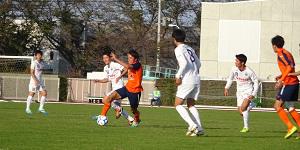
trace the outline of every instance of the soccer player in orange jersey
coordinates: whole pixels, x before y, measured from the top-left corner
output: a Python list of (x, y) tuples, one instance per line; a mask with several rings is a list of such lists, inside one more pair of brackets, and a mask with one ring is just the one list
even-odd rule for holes
[(285, 104), (288, 110), (288, 112), (299, 126), (300, 126), (300, 116), (296, 111), (294, 105), (294, 103), (298, 101), (299, 82), (298, 78), (295, 76), (289, 76), (289, 73), (294, 73), (295, 71), (295, 64), (294, 59), (291, 53), (283, 48), (284, 44), (284, 38), (278, 35), (274, 37), (273, 37), (271, 41), (273, 50), (277, 55), (277, 59), (279, 70), (280, 68), (281, 75), (278, 75), (276, 78), (277, 81), (275, 85), (275, 88), (279, 90), (274, 106), (274, 107), (278, 114), (280, 118), (288, 128), (288, 131), (284, 138), (288, 138), (297, 131), (297, 127), (294, 126), (290, 120), (289, 121), (288, 115), (284, 109), (284, 104)]
[(126, 63), (121, 60), (113, 53), (111, 54), (111, 58), (117, 63), (121, 64), (126, 69), (128, 69), (128, 81), (126, 85), (122, 88), (116, 90), (109, 95), (104, 97), (103, 101), (104, 105), (103, 110), (102, 108), (101, 116), (106, 116), (107, 113), (110, 107), (112, 101), (116, 99), (123, 99), (127, 97), (128, 97), (130, 104), (132, 113), (134, 114), (134, 121), (130, 122), (130, 125), (134, 127), (138, 126), (140, 122), (140, 112), (138, 111), (138, 107), (141, 95), (141, 93), (143, 90), (141, 83), (142, 83), (142, 79), (143, 73), (142, 66), (139, 61), (139, 55), (135, 50), (131, 50), (127, 53), (128, 59), (128, 63)]

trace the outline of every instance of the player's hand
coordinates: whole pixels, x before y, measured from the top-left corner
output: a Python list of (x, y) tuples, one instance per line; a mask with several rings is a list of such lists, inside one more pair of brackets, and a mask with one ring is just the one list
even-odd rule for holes
[(281, 77), (281, 75), (279, 75), (275, 77), (275, 80), (278, 81)]
[(37, 80), (34, 80), (35, 84), (35, 86), (37, 86), (41, 83)]
[(111, 54), (111, 58), (114, 60), (118, 57), (112, 52)]
[(177, 87), (178, 86), (182, 84), (182, 80), (177, 78), (176, 79), (175, 83)]
[(283, 84), (284, 83), (280, 80), (278, 80), (275, 85), (275, 89), (278, 89), (282, 88)]
[(118, 83), (121, 78), (122, 77), (117, 77), (115, 81), (115, 83)]
[(251, 100), (255, 98), (253, 97), (255, 96), (251, 95), (249, 97), (248, 95), (248, 100)]
[(224, 96), (228, 96), (229, 94), (228, 88), (227, 90), (225, 87), (224, 92)]
[(97, 83), (101, 81), (99, 80), (93, 80), (93, 82)]

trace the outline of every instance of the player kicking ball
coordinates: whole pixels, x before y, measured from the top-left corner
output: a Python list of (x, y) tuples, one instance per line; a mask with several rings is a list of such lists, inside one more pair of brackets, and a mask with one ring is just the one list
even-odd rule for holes
[[(196, 136), (203, 135), (204, 131), (202, 127), (198, 111), (195, 106), (194, 106), (200, 92), (200, 77), (199, 73), (200, 65), (200, 61), (192, 48), (185, 44), (184, 43), (186, 36), (184, 31), (178, 29), (173, 31), (172, 35), (174, 43), (176, 47), (174, 51), (177, 60), (179, 65), (178, 71), (176, 75), (176, 81), (177, 89), (175, 101), (175, 107), (177, 111), (185, 122), (189, 125), (188, 130), (185, 136)], [(188, 109), (191, 114), (191, 117), (187, 110), (182, 106), (185, 100), (187, 101), (187, 105)]]
[[(103, 54), (102, 55), (103, 62), (105, 63), (104, 71), (107, 75), (108, 76), (104, 79), (100, 80), (95, 80), (95, 82), (105, 83), (110, 82), (111, 82), (112, 88), (113, 90), (106, 95), (109, 96), (112, 92), (124, 87), (123, 78), (123, 77), (127, 72), (127, 70), (121, 65), (117, 63), (112, 61), (111, 56), (111, 50), (105, 50)], [(116, 111), (116, 119), (117, 119), (121, 116), (122, 116), (129, 121), (127, 122), (132, 122), (134, 119), (129, 115), (128, 115), (127, 111), (126, 111), (119, 106), (121, 106), (121, 102), (118, 100), (113, 100), (112, 103), (111, 107)]]
[(243, 54), (238, 54), (240, 55), (236, 55), (235, 63), (235, 67), (233, 67), (231, 71), (224, 90), (224, 95), (226, 96), (230, 95), (228, 91), (232, 84), (233, 80), (236, 80), (237, 86), (236, 96), (237, 98), (237, 104), (238, 110), (243, 117), (244, 126), (242, 130), (239, 132), (244, 133), (249, 132), (249, 124), (248, 126), (249, 118), (249, 113), (251, 109), (255, 106), (254, 102), (252, 102), (253, 98), (256, 96), (258, 89), (258, 80), (256, 75), (252, 69), (247, 66), (246, 65), (247, 57)]
[(35, 60), (31, 62), (30, 73), (31, 73), (31, 77), (29, 85), (29, 92), (26, 104), (26, 108), (25, 112), (30, 115), (32, 114), (30, 107), (32, 100), (36, 92), (40, 92), (41, 97), (40, 101), (40, 105), (38, 110), (39, 112), (44, 114), (47, 115), (47, 113), (44, 108), (45, 100), (46, 102), (47, 92), (45, 88), (44, 81), (42, 77), (42, 72), (45, 67), (46, 64), (45, 63), (42, 59), (43, 54), (42, 51), (38, 50), (36, 50), (34, 54), (34, 56)]
[[(138, 107), (141, 95), (141, 93), (143, 90), (141, 83), (142, 83), (143, 70), (141, 65), (139, 61), (139, 55), (135, 50), (131, 50), (127, 53), (128, 59), (128, 64), (122, 61), (113, 53), (111, 55), (112, 60), (121, 65), (127, 70), (128, 70), (128, 80), (127, 84), (123, 87), (114, 91), (109, 95), (104, 97), (103, 101), (104, 105), (102, 109), (101, 116), (106, 116), (107, 113), (110, 107), (113, 100), (119, 99), (123, 99), (127, 97), (128, 97), (130, 104), (132, 113), (134, 114), (134, 120), (129, 124), (133, 127), (137, 127), (139, 125), (140, 121), (140, 112), (138, 111)], [(123, 110), (120, 106), (120, 110)]]
[[(284, 38), (278, 35), (274, 37), (273, 37), (271, 41), (273, 50), (277, 55), (277, 59), (279, 70), (280, 68), (281, 75), (280, 75), (276, 77), (276, 81), (275, 88), (279, 90), (278, 95), (277, 93), (276, 100), (274, 106), (275, 110), (276, 110), (279, 117), (287, 127), (289, 129), (284, 137), (286, 139), (290, 137), (296, 132), (297, 132), (297, 127), (293, 125), (291, 121), (289, 120), (288, 115), (284, 109), (284, 104), (285, 104), (288, 110), (288, 112), (295, 121), (299, 127), (300, 125), (300, 116), (295, 109), (294, 105), (297, 101), (298, 99), (299, 85), (299, 81), (297, 77), (298, 76), (292, 76), (295, 71), (295, 64), (294, 59), (291, 53), (283, 48), (285, 41), (284, 43)], [(289, 76), (290, 72), (292, 74)], [(299, 137), (296, 138), (299, 139)]]

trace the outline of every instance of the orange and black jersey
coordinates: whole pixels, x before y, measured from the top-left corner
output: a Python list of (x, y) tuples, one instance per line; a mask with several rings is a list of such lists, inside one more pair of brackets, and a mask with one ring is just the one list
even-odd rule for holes
[(295, 64), (294, 59), (291, 53), (286, 50), (282, 48), (279, 48), (277, 52), (277, 58), (278, 66), (281, 72), (281, 76), (280, 80), (282, 80), (284, 85), (294, 85), (299, 83), (299, 81), (297, 77), (295, 76), (288, 76), (289, 73), (295, 72)]
[(143, 72), (142, 65), (138, 62), (134, 63), (136, 64), (132, 64), (132, 68), (128, 69), (128, 81), (126, 85), (126, 88), (129, 92), (134, 93), (138, 93), (142, 91), (143, 91), (142, 84), (141, 86), (142, 82)]

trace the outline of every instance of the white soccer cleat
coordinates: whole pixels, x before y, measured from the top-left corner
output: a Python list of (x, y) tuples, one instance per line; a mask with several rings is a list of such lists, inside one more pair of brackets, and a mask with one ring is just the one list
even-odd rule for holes
[(40, 109), (37, 111), (45, 115), (49, 115), (48, 114), (44, 109)]
[(26, 111), (26, 114), (31, 115), (32, 115), (32, 111), (30, 109), (26, 109), (25, 113)]
[(193, 137), (196, 136), (200, 136), (204, 135), (204, 130), (203, 129), (199, 130), (197, 127), (192, 134), (189, 135)]
[(189, 127), (188, 126), (188, 131), (186, 132), (186, 136), (191, 136), (197, 128), (197, 125), (193, 125)]

